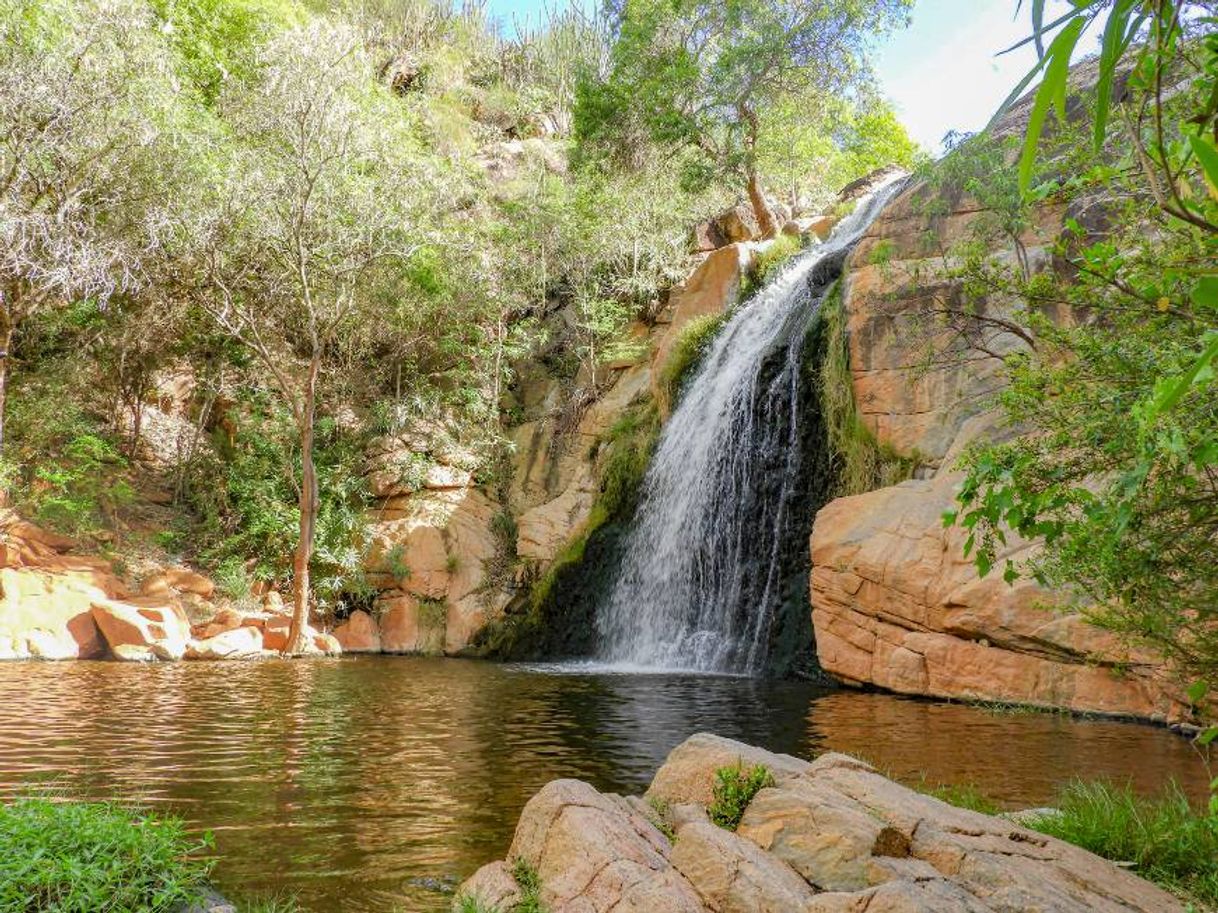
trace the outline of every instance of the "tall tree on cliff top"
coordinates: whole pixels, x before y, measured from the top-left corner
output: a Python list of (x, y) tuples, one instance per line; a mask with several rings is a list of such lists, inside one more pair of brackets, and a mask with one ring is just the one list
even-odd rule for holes
[(700, 152), (694, 169), (703, 180), (724, 172), (742, 180), (764, 237), (777, 231), (759, 176), (758, 147), (763, 138), (763, 111), (786, 100), (845, 93), (867, 79), (868, 39), (904, 21), (913, 0), (626, 0), (612, 11), (617, 33), (609, 73), (604, 79), (586, 78), (581, 90), (576, 117), (576, 135), (587, 146), (630, 151), (645, 137), (667, 147), (689, 147)]
[(220, 110), (235, 147), (223, 150), (213, 198), (203, 207), (204, 215), (182, 213), (183, 235), (198, 257), (194, 296), (219, 327), (245, 347), (266, 370), (268, 384), (290, 411), (299, 438), (300, 474), (298, 483), (299, 535), (293, 559), (293, 616), (286, 652), (301, 652), (311, 599), (310, 575), (319, 506), (318, 477), (313, 457), (320, 384), (342, 338), (376, 322), (373, 317), (389, 307), (387, 297), (423, 240), (418, 222), (425, 201), (435, 198), (428, 185), (436, 183), (421, 156), (400, 103), (376, 81), (374, 69), (353, 32), (319, 21), (276, 37), (260, 53), (258, 76), (251, 87), (237, 86), (220, 99)]
[(164, 54), (146, 6), (126, 0), (0, 0), (0, 447), (3, 443), (5, 398), (13, 334), (24, 320), (47, 307), (73, 300), (93, 299), (103, 304), (112, 293), (141, 285), (144, 261), (155, 248), (156, 227), (148, 224), (150, 188), (163, 187), (160, 170), (170, 157), (164, 154), (173, 120), (174, 94)]

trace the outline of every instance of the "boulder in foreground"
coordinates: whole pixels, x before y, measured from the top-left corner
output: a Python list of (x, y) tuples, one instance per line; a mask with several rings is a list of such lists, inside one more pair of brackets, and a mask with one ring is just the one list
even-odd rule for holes
[[(579, 780), (558, 780), (544, 787), (524, 808), (506, 861), (485, 866), (463, 884), (457, 899), (472, 898), (486, 910), (510, 911), (531, 891), (549, 913), (877, 913), (1095, 913), (1183, 913), (1185, 908), (1171, 895), (1114, 864), (1074, 846), (1000, 819), (955, 807), (892, 782), (861, 761), (833, 752), (808, 762), (701, 733), (677, 747), (657, 773), (645, 801), (602, 794)], [(706, 812), (717, 770), (740, 760), (746, 765), (765, 764), (774, 784), (759, 791), (747, 805), (735, 833), (713, 825)]]

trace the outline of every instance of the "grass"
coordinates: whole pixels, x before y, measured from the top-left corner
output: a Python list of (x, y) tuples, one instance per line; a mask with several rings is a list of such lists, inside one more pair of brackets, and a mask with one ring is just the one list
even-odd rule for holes
[(519, 858), (513, 863), (512, 874), (520, 890), (521, 896), (512, 913), (547, 913), (540, 899), (541, 885), (540, 878), (536, 870), (523, 859)]
[(444, 600), (420, 596), (418, 600), (418, 617), (419, 631), (422, 636), (421, 647), (423, 653), (443, 653), (446, 635), (448, 606)]
[(676, 832), (670, 821), (671, 806), (670, 801), (652, 796), (647, 800), (651, 813), (648, 817), (651, 822), (671, 844), (676, 841)]
[(670, 413), (675, 406), (684, 383), (693, 373), (709, 349), (714, 338), (727, 320), (727, 314), (708, 314), (692, 318), (680, 331), (660, 373), (658, 386), (664, 410)]
[(713, 789), (713, 801), (707, 810), (712, 823), (731, 831), (736, 830), (750, 802), (760, 790), (774, 785), (774, 779), (768, 768), (761, 764), (748, 767), (739, 762), (733, 765), (716, 770), (716, 782)]
[(802, 250), (802, 242), (799, 237), (790, 235), (779, 235), (763, 249), (757, 253), (744, 278), (741, 293), (741, 299), (746, 300), (762, 289), (775, 278), (786, 264)]
[(955, 806), (988, 815), (996, 815), (1004, 810), (1000, 805), (982, 792), (973, 783), (941, 784), (937, 786), (918, 788), (923, 793)]
[(827, 340), (826, 353), (820, 366), (819, 377), (821, 411), (826, 427), (835, 476), (833, 496), (838, 497), (858, 494), (895, 484), (910, 478), (918, 462), (916, 455), (902, 456), (891, 448), (880, 444), (860, 417), (854, 397), (853, 377), (850, 367), (842, 291), (839, 281), (826, 297), (820, 311)]
[(1209, 907), (1218, 904), (1218, 814), (1197, 812), (1177, 784), (1172, 782), (1155, 798), (1140, 797), (1129, 787), (1098, 781), (1070, 783), (1060, 794), (1056, 813), (1027, 822), (1030, 828), (1074, 844), (1110, 860), (1130, 864), (1138, 875)]
[(126, 913), (162, 913), (197, 898), (209, 875), (211, 864), (195, 855), (211, 846), (209, 839), (189, 835), (182, 820), (174, 817), (156, 818), (146, 811), (110, 802), (60, 802), (42, 798), (22, 798), (0, 808), (0, 910), (64, 913), (95, 913), (102, 910), (120, 910)]

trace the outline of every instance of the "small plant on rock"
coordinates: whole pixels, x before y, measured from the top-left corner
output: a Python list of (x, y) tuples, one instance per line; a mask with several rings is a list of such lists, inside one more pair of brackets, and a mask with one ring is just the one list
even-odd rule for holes
[(776, 785), (769, 768), (759, 764), (747, 768), (739, 760), (735, 765), (719, 768), (716, 772), (716, 781), (713, 792), (714, 799), (707, 811), (712, 823), (731, 831), (735, 831), (754, 796), (762, 789)]
[(535, 868), (522, 858), (517, 858), (513, 864), (512, 874), (515, 881), (520, 890), (520, 899), (511, 913), (546, 913), (545, 908), (540, 901), (541, 883), (540, 876)]

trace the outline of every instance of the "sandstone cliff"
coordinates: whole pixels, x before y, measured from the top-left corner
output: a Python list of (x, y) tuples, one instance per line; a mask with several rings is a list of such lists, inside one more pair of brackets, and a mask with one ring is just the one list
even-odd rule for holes
[[(1154, 657), (1129, 648), (1087, 623), (1065, 597), (1023, 579), (1008, 587), (997, 573), (981, 580), (963, 553), (964, 531), (943, 526), (942, 514), (951, 509), (962, 478), (956, 462), (969, 442), (1018, 432), (1001, 426), (991, 402), (1004, 383), (1001, 356), (1027, 346), (1013, 303), (996, 294), (986, 298), (972, 326), (950, 316), (964, 311), (959, 282), (945, 277), (960, 243), (983, 244), (995, 263), (1021, 257), (1030, 271), (1054, 268), (1052, 250), (1068, 219), (1084, 216), (1053, 201), (1039, 206), (1016, 238), (985, 227), (993, 217), (976, 199), (922, 182), (913, 185), (889, 206), (851, 256), (843, 297), (853, 394), (860, 417), (878, 443), (917, 460), (916, 478), (903, 484), (833, 501), (817, 514), (811, 540), (811, 594), (818, 655), (824, 669), (846, 683), (873, 685), (905, 694), (1011, 702), (1171, 721), (1183, 712)], [(1005, 558), (1026, 558), (1036, 544), (1012, 541)], [(1017, 109), (999, 130), (1019, 130), (1022, 114)], [(1072, 321), (1073, 314), (1051, 313), (1051, 320)]]

